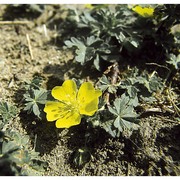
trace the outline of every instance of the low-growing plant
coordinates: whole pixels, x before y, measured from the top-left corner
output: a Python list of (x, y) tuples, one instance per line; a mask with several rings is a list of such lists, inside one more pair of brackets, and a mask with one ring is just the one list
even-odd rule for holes
[(39, 158), (39, 153), (34, 151), (34, 149), (28, 149), (29, 138), (27, 135), (21, 136), (18, 132), (9, 130), (5, 132), (1, 132), (4, 134), (1, 136), (0, 147), (0, 161), (1, 173), (0, 175), (41, 175), (47, 165), (46, 163), (41, 161)]
[[(76, 9), (75, 18), (72, 19), (77, 35), (72, 37), (64, 42), (67, 48), (72, 48), (75, 53), (75, 60), (80, 63), (82, 67), (90, 65), (102, 73), (102, 75), (99, 79), (97, 86), (103, 93), (99, 100), (99, 109), (93, 116), (85, 118), (93, 127), (101, 127), (113, 137), (120, 137), (125, 131), (130, 133), (134, 130), (137, 130), (141, 114), (136, 110), (144, 103), (152, 106), (158, 103), (157, 94), (163, 93), (166, 86), (165, 82), (169, 79), (171, 71), (179, 69), (179, 35), (174, 27), (179, 24), (179, 5), (148, 5), (118, 5), (113, 7), (109, 6), (103, 6), (100, 8), (92, 7), (81, 12)], [(144, 70), (139, 70), (138, 64), (146, 66), (146, 64), (156, 65), (156, 69), (150, 71)], [(159, 76), (157, 67), (168, 69), (168, 75)], [(120, 72), (120, 68), (123, 63), (123, 67), (131, 65), (131, 69), (127, 68), (126, 73)], [(132, 65), (138, 65), (133, 68)], [(70, 10), (72, 15), (73, 9)], [(166, 76), (164, 80), (162, 76)], [(111, 66), (114, 69), (111, 71)]]
[(26, 106), (24, 109), (29, 115), (32, 111), (38, 118), (41, 118), (40, 115), (42, 111), (41, 107), (40, 106), (44, 104), (45, 104), (47, 97), (47, 91), (44, 89), (31, 89), (30, 91), (25, 94), (24, 95), (25, 100), (26, 102), (25, 106)]
[[(91, 119), (88, 120), (96, 126), (94, 127), (98, 127), (98, 126), (102, 128), (113, 137), (119, 137), (123, 134), (121, 133), (132, 133), (132, 131), (137, 129), (138, 127), (138, 121), (139, 123), (138, 116), (139, 116), (136, 112), (134, 108), (134, 107), (138, 105), (137, 98), (133, 99), (124, 93), (121, 97), (117, 97), (110, 106), (107, 106), (107, 108), (104, 108), (97, 113), (96, 116)], [(95, 123), (96, 121), (96, 125)]]
[[(117, 138), (126, 134), (131, 135), (134, 130), (138, 130), (141, 116), (141, 112), (137, 110), (143, 103), (148, 104), (153, 107), (155, 101), (158, 105), (157, 94), (163, 93), (166, 86), (163, 76), (159, 77), (158, 69), (145, 70), (137, 68), (148, 63), (169, 69), (168, 66), (173, 70), (179, 70), (179, 64), (178, 35), (171, 33), (171, 29), (175, 24), (179, 23), (179, 5), (136, 5), (131, 7), (127, 5), (118, 5), (113, 7), (107, 6), (86, 8), (83, 12), (79, 11), (75, 8), (70, 10), (73, 25), (74, 29), (77, 34), (64, 41), (66, 48), (71, 48), (75, 53), (75, 60), (80, 63), (83, 67), (90, 66), (98, 70), (101, 74), (96, 83), (78, 81), (69, 79), (64, 81), (62, 85), (58, 85), (53, 88), (51, 92), (52, 97), (47, 96), (49, 92), (42, 88), (39, 79), (35, 79), (25, 85), (25, 91), (24, 98), (26, 107), (24, 109), (29, 113), (33, 112), (38, 118), (42, 118), (43, 109), (46, 114), (47, 121), (54, 121), (57, 128), (69, 128), (80, 124), (84, 121), (86, 130), (90, 127), (95, 129), (101, 128), (107, 132), (112, 137)], [(76, 167), (81, 167), (92, 158), (88, 146), (85, 142), (84, 147), (80, 147), (74, 152), (73, 161)], [(179, 116), (179, 109), (175, 103), (173, 106), (177, 111), (177, 116)], [(93, 130), (87, 135), (93, 137)]]
[(177, 55), (177, 56), (173, 54), (169, 54), (167, 59), (168, 59), (166, 62), (171, 65), (173, 66), (173, 69), (174, 67), (177, 71), (180, 67), (180, 54)]
[(31, 82), (27, 82), (25, 85), (25, 89), (26, 91), (24, 95), (24, 99), (26, 103), (25, 102), (25, 106), (24, 110), (27, 111), (28, 114), (32, 113), (40, 119), (42, 118), (43, 108), (43, 106), (46, 102), (48, 95), (48, 91), (42, 88), (41, 89), (41, 85), (42, 79), (39, 77), (35, 77)]
[[(179, 5), (150, 5), (138, 6), (118, 5), (113, 8), (108, 6), (100, 8), (95, 8), (78, 13), (78, 20), (74, 19), (74, 22), (78, 31), (83, 32), (81, 37), (73, 37), (65, 42), (66, 47), (75, 49), (75, 60), (79, 62), (83, 65), (90, 61), (92, 66), (94, 66), (97, 70), (102, 71), (102, 66), (107, 62), (114, 63), (112, 62), (133, 61), (137, 61), (137, 58), (145, 62), (157, 62), (161, 64), (165, 64), (165, 56), (177, 49), (178, 44), (177, 42), (178, 36), (171, 33), (171, 29), (174, 25), (179, 23), (178, 19), (179, 11)], [(161, 53), (156, 53), (157, 51)]]
[(8, 123), (12, 123), (13, 119), (17, 116), (18, 112), (18, 110), (16, 106), (11, 105), (6, 102), (1, 102), (0, 105), (0, 170), (1, 168), (0, 174), (1, 176), (8, 175), (41, 175), (44, 170), (46, 163), (39, 160), (39, 153), (34, 151), (34, 149), (29, 149), (28, 146), (29, 140), (29, 136), (25, 135), (23, 136), (18, 132), (13, 130), (9, 130), (8, 127)]
[(0, 129), (2, 129), (6, 123), (8, 123), (11, 119), (16, 117), (18, 113), (18, 110), (16, 106), (12, 105), (8, 104), (10, 103), (4, 102), (0, 102)]

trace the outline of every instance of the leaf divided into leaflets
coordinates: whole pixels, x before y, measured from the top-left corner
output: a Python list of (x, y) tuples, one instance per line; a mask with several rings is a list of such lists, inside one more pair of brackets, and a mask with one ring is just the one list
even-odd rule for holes
[(16, 116), (18, 112), (18, 110), (16, 106), (8, 104), (7, 102), (0, 102), (0, 120), (1, 120), (0, 122), (4, 124), (6, 123), (13, 118), (16, 117)]
[(116, 118), (113, 123), (114, 127), (115, 127), (121, 132), (123, 132), (125, 130), (132, 130), (137, 128), (138, 127), (137, 122), (138, 124), (138, 119), (137, 121), (138, 116), (134, 110), (134, 106), (132, 102), (134, 101), (129, 97), (124, 94), (120, 97), (122, 98), (116, 98), (114, 102), (114, 106), (110, 106), (109, 109), (110, 112), (115, 115)]
[(40, 88), (41, 89), (32, 89), (25, 94), (24, 95), (25, 100), (26, 102), (24, 110), (28, 111), (28, 113), (34, 112), (33, 113), (40, 118), (41, 111), (40, 106), (41, 104), (45, 104), (47, 99), (48, 92), (44, 89)]

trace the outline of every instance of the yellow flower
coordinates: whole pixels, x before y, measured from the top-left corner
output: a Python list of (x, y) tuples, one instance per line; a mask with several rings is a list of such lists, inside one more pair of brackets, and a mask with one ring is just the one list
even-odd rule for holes
[(90, 82), (84, 82), (80, 87), (79, 92), (77, 89), (76, 83), (72, 80), (67, 80), (61, 85), (63, 86), (57, 86), (53, 88), (51, 93), (54, 98), (58, 100), (59, 101), (50, 101), (46, 103), (44, 110), (47, 114), (46, 117), (48, 121), (56, 121), (56, 127), (59, 128), (67, 128), (80, 124), (81, 120), (81, 115), (85, 115), (92, 116), (98, 109), (99, 98), (102, 94), (103, 93), (99, 90), (95, 90), (93, 86)]
[(148, 7), (135, 6), (135, 7), (131, 9), (140, 15), (144, 17), (148, 17), (153, 16), (154, 10), (154, 8)]
[(94, 8), (92, 4), (85, 4), (85, 6), (84, 7), (88, 9), (93, 9)]

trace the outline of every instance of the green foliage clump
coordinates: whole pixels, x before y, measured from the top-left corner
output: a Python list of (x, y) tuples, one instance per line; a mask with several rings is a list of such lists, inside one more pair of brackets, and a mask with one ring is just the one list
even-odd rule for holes
[(43, 169), (47, 166), (45, 162), (40, 161), (38, 157), (39, 153), (32, 150), (28, 149), (29, 138), (27, 135), (21, 136), (18, 132), (9, 130), (5, 132), (1, 131), (0, 144), (0, 166), (1, 170), (0, 175), (41, 175), (42, 173), (45, 169)]
[(119, 85), (121, 83), (112, 84), (110, 80), (108, 79), (106, 75), (103, 75), (99, 81), (99, 85), (100, 89), (104, 92), (104, 91), (108, 91), (110, 93), (116, 93)]
[(120, 88), (125, 89), (127, 93), (130, 97), (135, 97), (137, 96), (139, 100), (143, 100), (149, 102), (153, 100), (153, 93), (159, 92), (163, 90), (164, 86), (163, 81), (163, 79), (159, 77), (156, 71), (155, 70), (152, 74), (148, 74), (148, 73), (149, 72), (145, 71), (140, 74), (139, 73), (137, 69), (134, 69), (133, 71), (127, 74), (125, 78), (121, 81)]
[(128, 96), (124, 94), (119, 98), (116, 98), (111, 106), (108, 107), (108, 111), (113, 115), (110, 120), (106, 121), (101, 123), (101, 127), (103, 128), (114, 137), (119, 137), (120, 135), (120, 133), (122, 133), (126, 131), (130, 132), (131, 131), (137, 129), (138, 125), (138, 116), (134, 109), (134, 104), (136, 104), (136, 99), (132, 99)]
[[(119, 137), (125, 133), (131, 134), (134, 130), (138, 130), (141, 113), (138, 109), (143, 103), (153, 105), (157, 100), (155, 95), (162, 92), (166, 86), (163, 79), (159, 76), (158, 69), (141, 70), (137, 67), (146, 68), (147, 64), (168, 69), (178, 71), (180, 62), (179, 47), (180, 47), (179, 34), (175, 27), (179, 24), (180, 10), (180, 5), (149, 5), (153, 10), (152, 16), (142, 16), (134, 11), (127, 5), (106, 6), (95, 6), (91, 10), (85, 9), (82, 11), (76, 9), (76, 8), (69, 10), (69, 17), (75, 33), (70, 37), (69, 32), (68, 37), (64, 42), (65, 46), (74, 50), (75, 56), (75, 60), (83, 66), (90, 66), (102, 73), (96, 85), (103, 92), (103, 96), (100, 98), (99, 109), (94, 116), (88, 117), (83, 117), (88, 128), (90, 125), (95, 128), (101, 128), (114, 137)], [(15, 166), (11, 166), (11, 169), (17, 173), (24, 174), (29, 174), (27, 170), (43, 167), (38, 158), (37, 154), (33, 151), (29, 152), (25, 147), (28, 140), (27, 137), (21, 138), (22, 142), (12, 134), (12, 140), (3, 137), (1, 146), (2, 148), (1, 152), (3, 159), (8, 153), (7, 163), (14, 162)], [(34, 78), (31, 82), (27, 82), (25, 86), (25, 95), (24, 93), (25, 106), (24, 110), (42, 119), (44, 105), (48, 98), (48, 91), (42, 88), (40, 78)], [(87, 146), (76, 150), (74, 154), (74, 158), (73, 162), (77, 167), (81, 167), (92, 158)], [(172, 100), (171, 102), (178, 112), (179, 110)], [(21, 155), (21, 159), (17, 160), (18, 155)], [(5, 120), (5, 115), (3, 114)]]
[(46, 163), (39, 160), (39, 153), (34, 151), (34, 149), (30, 149), (28, 148), (29, 138), (27, 135), (22, 136), (19, 132), (13, 130), (9, 130), (8, 127), (8, 123), (12, 123), (13, 118), (17, 117), (18, 110), (16, 106), (11, 105), (6, 102), (1, 102), (0, 105), (0, 170), (1, 168), (0, 174), (1, 176), (12, 175), (41, 175), (44, 170)]
[[(127, 27), (130, 22), (134, 21), (132, 14), (132, 12), (127, 9), (126, 6), (121, 7), (121, 6), (116, 7), (116, 11), (105, 6), (104, 8), (97, 8), (91, 11), (93, 12), (88, 11), (84, 11), (83, 13), (79, 15), (79, 21), (75, 23), (77, 23), (77, 27), (79, 31), (85, 32), (83, 37), (81, 38), (72, 37), (71, 40), (64, 41), (68, 48), (74, 47), (76, 50), (76, 61), (80, 62), (83, 65), (90, 61), (92, 62), (96, 69), (101, 70), (101, 64), (105, 61), (109, 61), (111, 62), (116, 61), (120, 58), (118, 57), (120, 52), (123, 47), (131, 47), (138, 46), (135, 40), (135, 35), (132, 39), (127, 32), (131, 29)], [(126, 32), (126, 36), (122, 33)], [(122, 41), (119, 45), (118, 41)]]
[(101, 44), (104, 42), (99, 38), (95, 38), (95, 36), (92, 36), (88, 37), (83, 41), (81, 41), (74, 37), (71, 38), (71, 40), (65, 41), (65, 44), (69, 47), (75, 47), (76, 49), (76, 55), (75, 59), (76, 61), (81, 63), (81, 65), (83, 65), (87, 63), (89, 61), (93, 61), (95, 67), (98, 69), (100, 68), (99, 66), (99, 62), (100, 54), (108, 54), (110, 53), (108, 44)]
[(169, 54), (168, 58), (167, 63), (171, 65), (177, 70), (179, 69), (180, 65), (180, 54), (178, 55), (177, 56), (173, 54)]
[(85, 10), (82, 12), (75, 12), (78, 10), (74, 10), (74, 15), (76, 18), (72, 19), (73, 23), (77, 25), (73, 28), (78, 32), (76, 37), (71, 37), (70, 40), (66, 40), (65, 43), (66, 47), (75, 49), (75, 60), (83, 65), (87, 64), (87, 62), (100, 71), (104, 70), (102, 66), (108, 62), (110, 63), (117, 62), (128, 62), (126, 61), (136, 62), (140, 61), (147, 62), (156, 62), (162, 64), (166, 63), (164, 59), (170, 53), (174, 52), (174, 48), (177, 57), (179, 50), (179, 39), (177, 33), (172, 34), (171, 28), (179, 23), (179, 5), (150, 5), (154, 9), (154, 13), (152, 17), (146, 18), (136, 14), (128, 5), (116, 5), (115, 7), (107, 6), (103, 6), (100, 8), (94, 8), (91, 10)]
[[(153, 104), (156, 100), (155, 94), (162, 92), (165, 87), (165, 80), (159, 77), (157, 68), (151, 71), (139, 70), (138, 66), (146, 65), (147, 64), (162, 68), (165, 68), (170, 71), (168, 66), (175, 70), (179, 70), (179, 36), (178, 31), (175, 27), (179, 22), (179, 5), (148, 5), (153, 11), (152, 16), (142, 16), (134, 11), (133, 8), (127, 5), (105, 6), (95, 6), (91, 9), (86, 9), (82, 11), (75, 9), (71, 9), (71, 21), (73, 22), (76, 35), (65, 41), (64, 42), (67, 48), (73, 48), (75, 51), (75, 60), (83, 66), (90, 66), (95, 68), (103, 74), (96, 85), (105, 93), (100, 102), (104, 102), (95, 116), (87, 119), (94, 125), (102, 127), (114, 137), (119, 136), (125, 130), (130, 131), (137, 128), (138, 119), (139, 115), (136, 111), (136, 107), (141, 106), (141, 103)], [(119, 66), (127, 67), (135, 65), (132, 69), (120, 74)], [(111, 70), (111, 67), (118, 65), (116, 69)], [(104, 70), (110, 71), (111, 75)], [(74, 12), (74, 19), (73, 16), (73, 10)]]
[(18, 110), (16, 106), (8, 104), (7, 102), (0, 102), (0, 129), (2, 129), (5, 124), (9, 122), (12, 118), (16, 117), (18, 113)]
[[(140, 114), (136, 113), (136, 107), (141, 106), (141, 103), (145, 103), (152, 104), (156, 99), (153, 95), (162, 91), (164, 87), (163, 80), (159, 77), (155, 71), (149, 75), (147, 71), (140, 73), (138, 69), (134, 68), (133, 70), (129, 70), (124, 77), (120, 80), (116, 79), (115, 83), (112, 82), (113, 77), (108, 77), (108, 75), (103, 75), (99, 80), (97, 84), (98, 86), (104, 93), (104, 97), (102, 98), (103, 103), (99, 106), (101, 106), (95, 117), (90, 118), (89, 121), (96, 126), (100, 126), (102, 128), (112, 136), (114, 137), (118, 137), (124, 132), (128, 132), (130, 133), (138, 128), (139, 118)], [(108, 98), (105, 96), (108, 95)]]
[(43, 110), (43, 106), (46, 102), (48, 94), (48, 91), (42, 88), (41, 87), (41, 83), (42, 79), (38, 77), (36, 77), (31, 81), (33, 82), (27, 82), (27, 84), (25, 86), (26, 91), (24, 95), (25, 103), (26, 101), (24, 110), (29, 114), (33, 112), (35, 116), (36, 116), (40, 119), (42, 118)]

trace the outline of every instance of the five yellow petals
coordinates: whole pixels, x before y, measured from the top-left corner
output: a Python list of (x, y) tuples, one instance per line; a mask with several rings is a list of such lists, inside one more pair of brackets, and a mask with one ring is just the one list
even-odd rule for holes
[(101, 90), (96, 90), (90, 82), (84, 82), (80, 87), (79, 92), (77, 89), (76, 83), (72, 80), (67, 80), (61, 85), (63, 86), (57, 86), (52, 89), (52, 95), (57, 101), (50, 101), (45, 104), (44, 112), (48, 113), (47, 114), (46, 117), (48, 121), (56, 121), (56, 127), (59, 128), (67, 128), (80, 124), (81, 120), (81, 115), (85, 115), (92, 116), (98, 109), (99, 98), (102, 94)]

